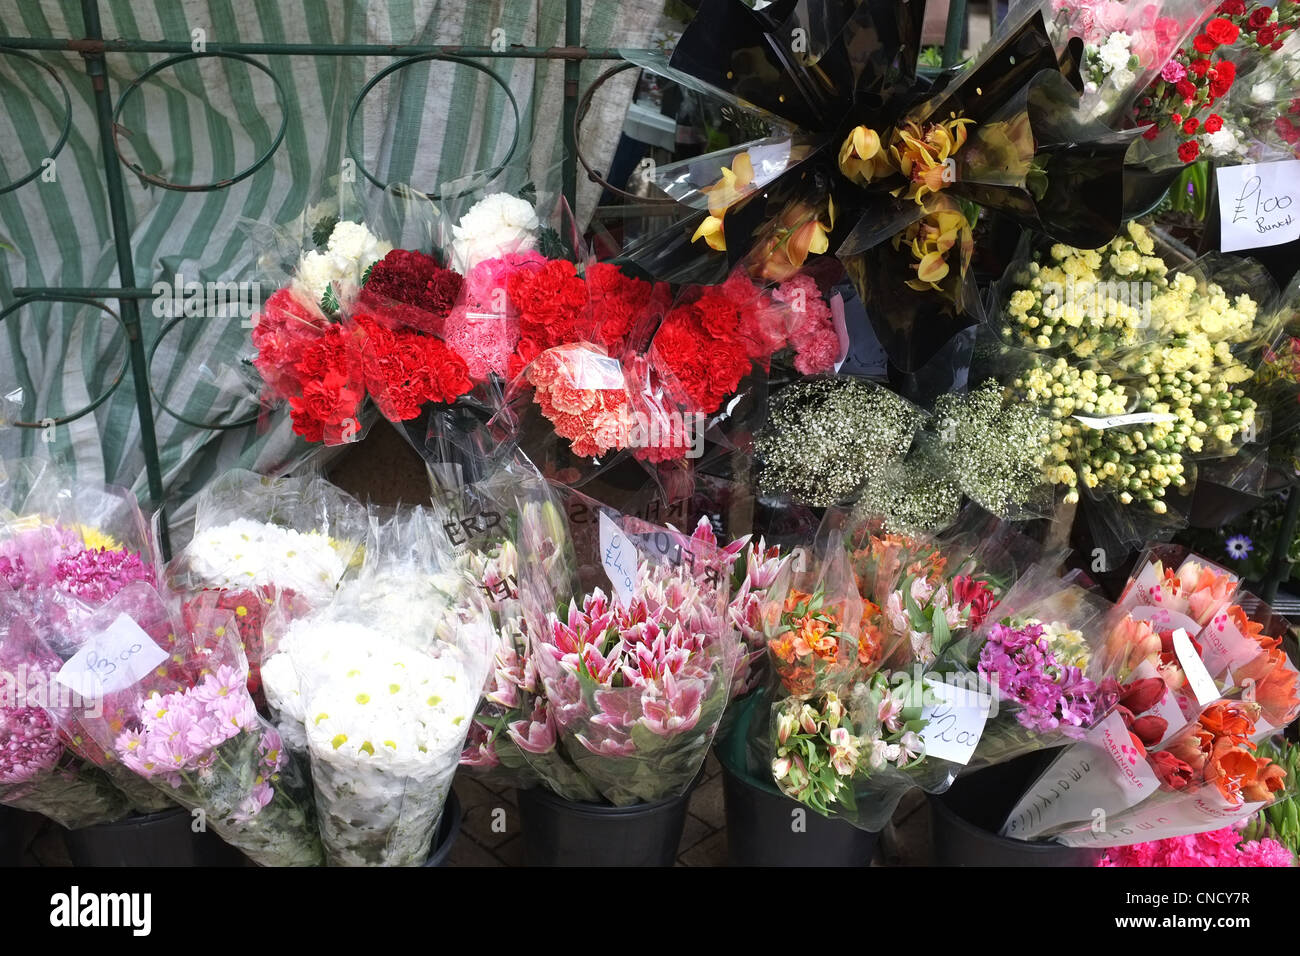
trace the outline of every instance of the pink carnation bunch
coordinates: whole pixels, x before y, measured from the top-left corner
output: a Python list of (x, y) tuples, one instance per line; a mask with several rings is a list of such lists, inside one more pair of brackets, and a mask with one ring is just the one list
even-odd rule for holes
[(1097, 865), (1104, 867), (1289, 867), (1295, 864), (1292, 854), (1284, 845), (1272, 839), (1242, 842), (1240, 832), (1231, 826), (1218, 830), (1111, 848)]

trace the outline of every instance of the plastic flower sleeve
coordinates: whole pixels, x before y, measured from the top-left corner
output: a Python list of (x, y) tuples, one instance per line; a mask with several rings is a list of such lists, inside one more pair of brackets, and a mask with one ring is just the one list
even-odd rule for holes
[(210, 613), (194, 617), (195, 627), (187, 631), (179, 615), (155, 589), (137, 583), (124, 590), (84, 624), (83, 651), (63, 665), (60, 678), (79, 687), (83, 698), (94, 700), (100, 715), (83, 714), (81, 724), (97, 745), (187, 809), (225, 840), (262, 865), (319, 865), (321, 852), (304, 773), (283, 748), (278, 733), (260, 717), (246, 688), (247, 666), (234, 637), (233, 614), (212, 607)]
[(365, 563), (328, 607), (291, 623), (263, 672), (268, 693), (289, 739), (308, 750), (326, 856), (332, 865), (419, 866), (427, 857), (490, 664), (494, 641), (485, 601), (475, 581), (457, 567), (442, 529), (427, 509), (415, 508), (372, 517)]
[(50, 709), (83, 703), (56, 679), (62, 662), (34, 632), (28, 600), (0, 584), (0, 803), (39, 813), (71, 830), (121, 819), (131, 809), (124, 794), (115, 787), (104, 772), (68, 748)]
[(1171, 56), (1191, 34), (1209, 6), (1202, 0), (1166, 0), (1162, 2), (1132, 5), (1114, 0), (1077, 4), (1056, 0), (1033, 0), (1016, 6), (1007, 18), (1014, 21), (1031, 9), (1041, 10), (1056, 49), (1062, 53), (1073, 37), (1083, 41), (1079, 70), (1083, 84), (1082, 110), (1089, 116), (1116, 123), (1126, 118), (1126, 110), (1169, 61)]
[[(731, 563), (714, 545), (637, 519), (612, 517), (607, 513), (601, 517), (601, 560), (610, 580), (612, 596), (600, 587), (580, 596), (549, 590), (545, 582), (526, 570), (520, 582), (533, 655), (545, 694), (547, 712), (555, 733), (560, 748), (599, 797), (618, 806), (655, 801), (684, 792), (698, 774), (728, 700), (742, 643), (727, 619)], [(568, 799), (593, 799), (563, 785), (574, 782), (548, 778), (548, 785)], [(545, 764), (533, 763), (546, 778)], [(521, 548), (521, 564), (529, 564)]]
[(950, 658), (973, 671), (990, 688), (997, 707), (987, 723), (967, 770), (1009, 760), (1026, 753), (1078, 739), (1110, 710), (1117, 695), (1107, 682), (1095, 678), (1094, 658), (1105, 635), (1100, 625), (1112, 605), (1078, 584), (1058, 577), (1048, 565), (1035, 565), (1002, 596), (994, 612), (951, 653)]

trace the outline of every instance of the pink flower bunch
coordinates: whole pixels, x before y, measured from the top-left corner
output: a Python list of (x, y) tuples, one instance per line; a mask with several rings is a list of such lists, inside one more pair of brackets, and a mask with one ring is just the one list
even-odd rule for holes
[(60, 560), (53, 566), (54, 584), (58, 589), (87, 603), (100, 604), (107, 602), (131, 582), (151, 582), (154, 576), (152, 567), (144, 562), (139, 555), (123, 550), (101, 549), (84, 549)]
[(509, 371), (509, 359), (516, 349), (520, 335), (519, 310), (507, 296), (508, 278), (516, 272), (539, 269), (547, 260), (538, 253), (530, 251), (522, 253), (513, 253), (480, 262), (470, 270), (465, 283), (466, 300), (455, 308), (447, 319), (445, 338), (446, 344), (465, 361), (470, 378), (475, 382), (485, 381), (493, 373), (506, 377)]
[[(550, 616), (535, 650), (550, 713), (577, 766), (604, 798), (620, 806), (680, 792), (696, 773), (728, 699), (735, 662), (734, 631), (726, 625), (721, 608), (712, 606), (710, 591), (687, 567), (641, 563), (627, 608), (611, 602), (599, 588)], [(550, 731), (536, 718), (526, 728), (530, 742), (545, 743)]]
[(162, 776), (175, 787), (180, 787), (182, 773), (211, 770), (217, 759), (216, 749), (242, 732), (257, 730), (260, 726), (255, 706), (246, 689), (244, 676), (235, 668), (223, 665), (204, 676), (196, 686), (162, 695), (155, 694), (138, 702), (135, 717), (137, 726), (123, 731), (116, 739), (115, 747), (125, 766), (144, 777)]
[(1178, 867), (1193, 866), (1216, 867), (1289, 867), (1296, 864), (1292, 854), (1284, 845), (1273, 839), (1242, 842), (1240, 833), (1231, 826), (1218, 830), (1109, 849), (1098, 865), (1104, 867)]
[[(0, 711), (0, 786), (21, 783), (54, 769), (63, 752), (63, 746), (46, 712), (41, 708), (26, 706), (1, 706)], [(8, 675), (0, 675), (0, 682), (9, 683)], [(0, 697), (12, 691), (7, 687), (0, 691)]]
[(794, 322), (788, 333), (788, 342), (795, 352), (794, 367), (801, 375), (812, 375), (833, 372), (840, 348), (839, 338), (831, 321), (831, 309), (822, 297), (814, 278), (805, 274), (800, 274), (778, 286), (772, 293), (772, 299), (794, 310)]

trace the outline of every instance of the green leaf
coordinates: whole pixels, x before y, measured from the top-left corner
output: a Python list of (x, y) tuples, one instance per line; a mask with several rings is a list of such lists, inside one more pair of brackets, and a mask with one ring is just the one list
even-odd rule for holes
[(340, 305), (332, 284), (326, 287), (326, 289), (322, 296), (320, 304), (321, 309), (327, 314), (332, 314), (338, 312)]
[(932, 617), (932, 632), (933, 636), (932, 647), (936, 655), (945, 650), (951, 638), (951, 633), (943, 609), (936, 609)]
[(318, 221), (313, 228), (312, 235), (312, 240), (318, 249), (323, 249), (327, 246), (329, 238), (338, 222), (337, 217), (327, 217)]

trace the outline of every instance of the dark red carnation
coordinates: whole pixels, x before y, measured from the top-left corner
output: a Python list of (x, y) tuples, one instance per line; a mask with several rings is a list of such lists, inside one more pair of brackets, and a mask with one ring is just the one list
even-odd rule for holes
[(1256, 35), (1257, 42), (1262, 46), (1268, 46), (1275, 42), (1279, 36), (1279, 31), (1277, 26), (1273, 24), (1268, 24), (1260, 28)]
[(1207, 133), (1215, 133), (1221, 130), (1223, 126), (1223, 119), (1217, 114), (1212, 113), (1206, 119), (1204, 125), (1204, 131)]
[(1192, 135), (1196, 133), (1199, 126), (1199, 120), (1195, 117), (1191, 117), (1187, 119), (1182, 128), (1184, 133), (1188, 135)]
[(1272, 14), (1272, 7), (1260, 7), (1253, 11), (1248, 20), (1248, 24), (1252, 30), (1257, 30), (1267, 24)]
[(1246, 10), (1246, 6), (1244, 0), (1224, 0), (1217, 9), (1216, 12), (1225, 16), (1238, 16), (1244, 14)]
[(1207, 73), (1211, 65), (1210, 60), (1203, 58), (1199, 58), (1192, 61), (1189, 65), (1189, 70), (1199, 77), (1204, 77)]
[(1185, 78), (1176, 84), (1176, 89), (1179, 95), (1185, 100), (1190, 100), (1195, 98), (1196, 94), (1196, 86), (1189, 80)]
[(1194, 140), (1188, 140), (1181, 144), (1178, 149), (1178, 155), (1180, 160), (1185, 163), (1189, 163), (1196, 159), (1199, 154), (1200, 148), (1198, 143)]
[(1233, 62), (1221, 59), (1214, 67), (1210, 75), (1210, 92), (1216, 98), (1225, 95), (1234, 81), (1236, 68)]

